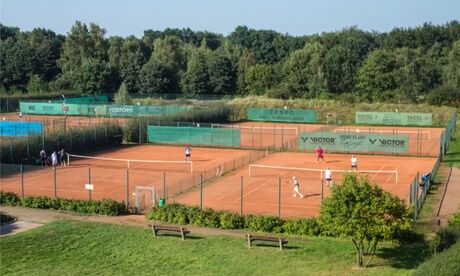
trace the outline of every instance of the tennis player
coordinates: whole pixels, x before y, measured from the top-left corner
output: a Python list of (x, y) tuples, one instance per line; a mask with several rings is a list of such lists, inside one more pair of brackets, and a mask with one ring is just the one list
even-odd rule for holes
[(357, 171), (358, 167), (358, 160), (356, 156), (354, 155), (352, 155), (351, 160), (351, 169), (356, 169)]
[(332, 187), (332, 173), (329, 167), (325, 170), (325, 179), (326, 177), (327, 185), (328, 187)]
[(189, 145), (187, 145), (185, 149), (185, 161), (191, 161), (191, 149)]
[(316, 150), (317, 158), (317, 164), (321, 158), (323, 162), (324, 164), (325, 162), (323, 155), (324, 151), (321, 147), (322, 146), (318, 146)]
[(51, 158), (52, 166), (55, 168), (57, 166), (58, 162), (58, 156), (56, 152), (57, 151), (53, 151), (52, 156), (51, 154)]
[(301, 192), (300, 194), (299, 188), (299, 184), (298, 180), (296, 176), (293, 177), (293, 182), (294, 192), (293, 197), (297, 197), (298, 194), (300, 198), (304, 198), (305, 197)]

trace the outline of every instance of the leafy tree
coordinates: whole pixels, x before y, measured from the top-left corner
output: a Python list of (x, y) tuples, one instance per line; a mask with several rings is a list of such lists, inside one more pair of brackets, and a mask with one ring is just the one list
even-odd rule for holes
[(109, 44), (104, 37), (106, 31), (93, 23), (90, 24), (90, 29), (83, 23), (76, 21), (68, 34), (63, 46), (61, 56), (58, 63), (63, 72), (73, 71), (81, 66), (83, 60), (91, 58), (101, 61), (107, 61), (108, 57), (107, 52)]
[(34, 92), (43, 92), (48, 90), (48, 86), (46, 82), (37, 75), (35, 74), (29, 79), (28, 86), (28, 91), (33, 93)]
[(114, 91), (113, 82), (113, 72), (107, 62), (101, 61), (97, 59), (91, 58), (83, 59), (81, 66), (77, 69), (73, 71), (73, 78), (74, 88), (79, 92), (83, 94), (111, 93)]
[(292, 97), (311, 97), (318, 96), (321, 92), (325, 91), (326, 83), (324, 76), (323, 62), (324, 58), (324, 48), (319, 42), (314, 42), (306, 45), (303, 49), (293, 52), (283, 64), (282, 69), (283, 82), (282, 84), (287, 90)]
[(245, 88), (246, 94), (251, 95), (262, 95), (264, 94), (277, 83), (278, 78), (276, 73), (274, 67), (266, 64), (256, 64), (249, 69), (246, 75), (245, 82)]
[(122, 83), (119, 88), (117, 92), (114, 97), (114, 102), (117, 104), (130, 104), (132, 103), (132, 99), (129, 93), (125, 83)]
[(444, 83), (449, 86), (459, 89), (460, 89), (460, 40), (457, 40), (453, 45), (451, 50), (448, 55), (448, 62), (445, 67), (443, 73)]
[(168, 36), (163, 39), (158, 39), (154, 41), (153, 47), (153, 51), (151, 59), (158, 63), (170, 68), (172, 70), (176, 72), (180, 71), (185, 70), (186, 62), (184, 58), (184, 55), (182, 51), (182, 43), (177, 37), (173, 36)]
[(245, 92), (245, 83), (246, 75), (248, 71), (252, 66), (256, 65), (256, 62), (254, 54), (247, 49), (244, 49), (240, 57), (239, 58), (237, 66), (237, 83), (238, 93), (240, 94), (244, 94)]
[(0, 77), (1, 85), (7, 89), (20, 89), (25, 90), (29, 79), (34, 73), (34, 55), (33, 51), (29, 46), (26, 40), (22, 39), (16, 40), (11, 37), (0, 41), (0, 65), (1, 63)]
[(35, 64), (35, 71), (44, 81), (48, 82), (55, 78), (60, 72), (57, 61), (60, 57), (60, 52), (64, 41), (64, 37), (56, 35), (53, 31), (42, 29), (37, 28), (32, 31), (28, 36), (28, 41), (31, 48), (34, 52)]
[(4, 25), (0, 23), (0, 40), (5, 40), (9, 38), (11, 38), (16, 39), (17, 37), (20, 33), (20, 29), (16, 27), (9, 27)]
[(210, 79), (208, 67), (207, 63), (209, 55), (209, 50), (202, 48), (200, 48), (193, 52), (191, 57), (187, 65), (187, 70), (184, 75), (182, 81), (182, 85), (183, 93), (191, 96), (201, 94), (205, 94), (210, 93), (211, 89), (210, 84)]
[(234, 94), (236, 87), (236, 69), (233, 65), (229, 57), (225, 56), (225, 54), (220, 51), (216, 51), (211, 54), (207, 64), (209, 75), (209, 84), (212, 90), (212, 94)]
[(149, 96), (167, 93), (178, 93), (179, 88), (178, 85), (179, 82), (176, 74), (170, 67), (152, 60), (143, 66), (140, 72), (139, 78), (140, 86), (140, 93), (143, 95), (147, 95)]
[(357, 88), (362, 90), (370, 94), (374, 93), (388, 90), (392, 90), (396, 88), (396, 82), (394, 76), (395, 63), (395, 59), (393, 54), (387, 51), (381, 50), (375, 50), (368, 55), (362, 67), (359, 69), (358, 74)]
[[(379, 242), (383, 240), (396, 240), (401, 238), (410, 231), (410, 215), (403, 201), (391, 194), (382, 190), (379, 186), (372, 185), (366, 177), (359, 178), (357, 174), (345, 174), (342, 184), (333, 187), (331, 197), (324, 200), (320, 210), (319, 223), (322, 225), (324, 233), (329, 235), (347, 237), (351, 238), (356, 250), (357, 265), (366, 267), (371, 261), (376, 251)], [(365, 255), (370, 256), (365, 263)]]

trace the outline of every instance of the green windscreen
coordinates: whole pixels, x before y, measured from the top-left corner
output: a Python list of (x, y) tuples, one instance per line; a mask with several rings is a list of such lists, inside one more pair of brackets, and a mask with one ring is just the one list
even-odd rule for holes
[(177, 144), (206, 145), (240, 147), (240, 131), (237, 129), (227, 129), (204, 127), (184, 127), (162, 126), (148, 126), (148, 141), (156, 143)]
[(310, 122), (314, 123), (317, 122), (317, 116), (316, 111), (312, 110), (304, 109), (294, 109), (272, 108), (248, 108), (247, 112), (248, 120), (255, 121), (285, 122), (302, 122), (306, 123)]
[(410, 126), (414, 125), (421, 126), (432, 126), (432, 113), (411, 113), (389, 112), (356, 112), (355, 119), (356, 124), (379, 125), (395, 125)]
[(319, 146), (326, 150), (349, 152), (359, 152), (370, 153), (379, 152), (402, 153), (407, 152), (409, 148), (409, 136), (400, 134), (396, 135), (366, 134), (340, 133), (318, 132), (302, 132), (299, 137), (299, 147), (303, 150), (313, 150)]

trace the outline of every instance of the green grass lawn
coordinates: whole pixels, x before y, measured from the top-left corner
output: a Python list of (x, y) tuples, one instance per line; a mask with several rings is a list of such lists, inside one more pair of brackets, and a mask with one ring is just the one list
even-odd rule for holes
[(220, 236), (194, 236), (184, 241), (177, 237), (167, 236), (153, 237), (150, 230), (129, 226), (87, 222), (60, 220), (29, 231), (12, 236), (0, 238), (0, 269), (2, 274), (31, 275), (80, 275), (84, 274), (103, 275), (218, 275), (343, 275), (355, 273), (366, 275), (408, 275), (423, 262), (426, 249), (423, 244), (407, 245), (400, 246), (387, 244), (380, 248), (371, 268), (357, 269), (354, 264), (355, 258), (354, 251), (351, 241), (338, 239), (314, 238), (297, 239), (289, 242), (287, 249), (281, 252), (274, 246), (257, 246), (248, 250), (244, 237), (236, 238)]
[(451, 166), (460, 168), (460, 128), (458, 125), (454, 134), (454, 137), (449, 146), (448, 151), (443, 161), (448, 165), (453, 165)]

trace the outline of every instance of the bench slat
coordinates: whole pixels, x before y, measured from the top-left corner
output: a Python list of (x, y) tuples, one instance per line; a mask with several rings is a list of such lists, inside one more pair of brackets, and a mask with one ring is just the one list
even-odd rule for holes
[(255, 236), (248, 234), (247, 237), (248, 245), (250, 249), (253, 240), (254, 241), (260, 241), (275, 242), (279, 244), (280, 251), (281, 250), (283, 250), (283, 245), (288, 243), (289, 242), (285, 239), (278, 237), (257, 236)]

